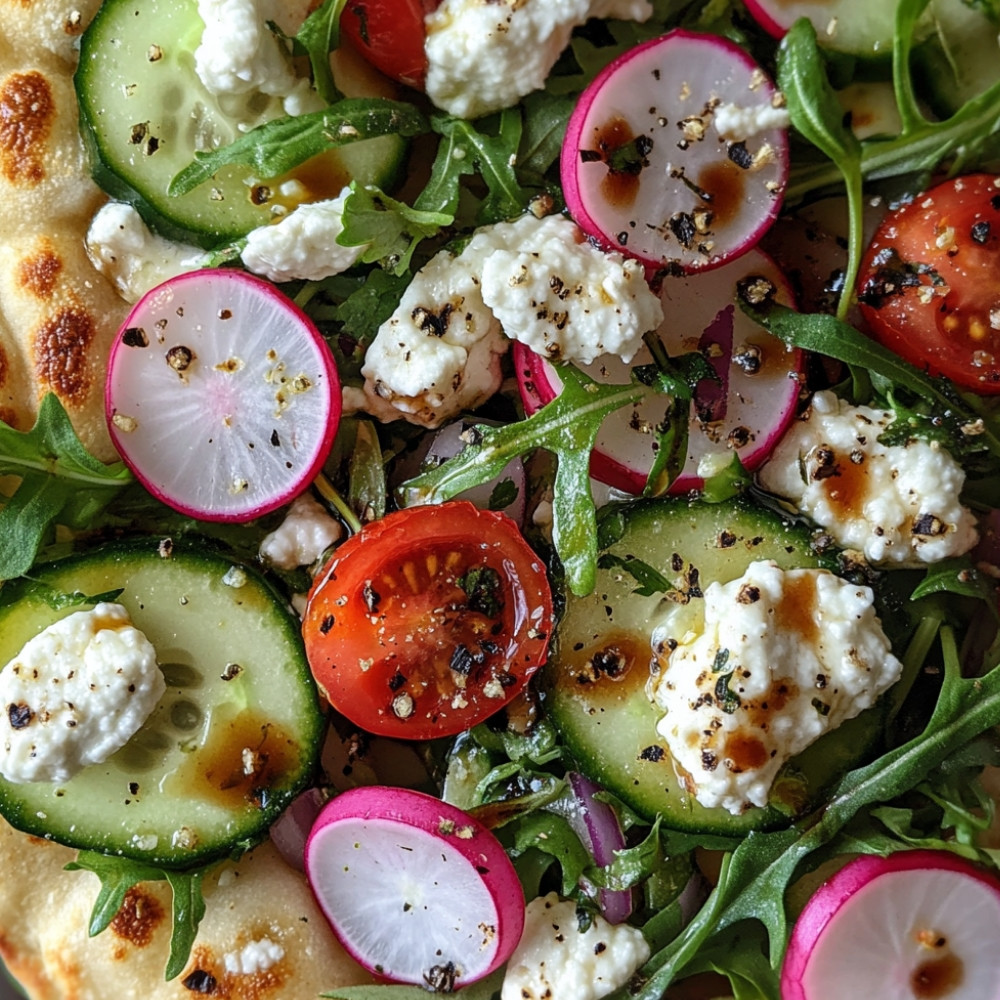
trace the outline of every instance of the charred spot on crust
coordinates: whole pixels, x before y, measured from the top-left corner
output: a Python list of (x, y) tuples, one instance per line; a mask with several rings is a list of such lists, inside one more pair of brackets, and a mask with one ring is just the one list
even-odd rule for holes
[(55, 104), (50, 85), (42, 73), (34, 70), (26, 73), (11, 73), (0, 88), (0, 171), (10, 183), (34, 187), (43, 180), (46, 173), (44, 165), (47, 141), (56, 113)]
[(165, 912), (159, 900), (137, 886), (133, 886), (126, 892), (121, 906), (109, 925), (114, 934), (138, 948), (143, 948), (150, 944), (157, 929), (164, 920)]

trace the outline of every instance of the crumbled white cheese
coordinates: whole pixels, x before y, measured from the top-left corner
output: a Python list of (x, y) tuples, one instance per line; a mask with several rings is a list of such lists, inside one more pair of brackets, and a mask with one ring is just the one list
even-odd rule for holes
[(479, 273), (481, 260), (468, 255), (468, 249), (457, 257), (445, 251), (438, 253), (420, 270), (406, 290), (395, 312), (381, 327), (367, 351), (362, 371), (370, 413), (384, 420), (386, 403), (393, 408), (387, 414), (433, 428), (466, 410), (478, 406), (498, 390), (502, 381), (500, 358), (508, 348), (498, 321), (482, 301)]
[(809, 410), (789, 429), (758, 476), (763, 487), (792, 501), (845, 548), (860, 550), (871, 563), (898, 566), (919, 566), (962, 554), (973, 548), (978, 538), (974, 515), (958, 501), (965, 479), (964, 471), (947, 450), (935, 443), (914, 439), (903, 445), (883, 446), (877, 439), (893, 420), (892, 412), (848, 405), (830, 391), (816, 392)]
[(103, 762), (120, 749), (148, 718), (165, 691), (165, 681), (157, 665), (155, 651), (145, 635), (133, 626), (127, 610), (119, 604), (99, 603), (93, 610), (74, 612), (35, 635), (0, 673), (0, 771), (10, 782), (64, 782), (88, 765)]
[(269, 938), (265, 937), (258, 940), (252, 940), (240, 950), (226, 953), (223, 958), (224, 970), (231, 975), (251, 975), (267, 971), (284, 958), (285, 952), (283, 948)]
[(425, 18), (426, 35), (425, 50), (428, 61), (425, 89), (433, 104), (458, 117), (474, 118), (518, 103), (523, 96), (543, 87), (551, 70), (568, 43), (572, 30), (592, 17), (645, 21), (653, 11), (646, 0), (446, 0)]
[(714, 108), (713, 121), (716, 130), (723, 140), (738, 142), (750, 138), (768, 130), (788, 128), (790, 121), (789, 112), (785, 106), (776, 106), (770, 101), (749, 106), (742, 106), (730, 103), (723, 103)]
[(256, 228), (249, 233), (241, 258), (247, 268), (275, 282), (284, 282), (300, 279), (317, 281), (342, 272), (353, 266), (364, 250), (364, 246), (344, 246), (337, 240), (343, 231), (343, 215), (345, 203), (351, 191), (345, 187), (335, 199), (303, 204), (274, 223)]
[[(492, 248), (483, 251), (482, 298), (500, 321), (505, 333), (548, 359), (590, 363), (602, 354), (614, 354), (629, 362), (641, 346), (643, 335), (656, 329), (664, 319), (660, 299), (650, 291), (641, 264), (616, 252), (605, 252), (592, 245), (573, 222), (558, 215), (539, 220), (527, 214), (516, 222), (495, 227), (489, 239)], [(496, 235), (501, 235), (503, 245), (497, 245)]]
[(127, 302), (134, 303), (153, 287), (179, 274), (199, 269), (208, 265), (210, 257), (198, 247), (169, 240), (151, 232), (135, 208), (125, 203), (108, 202), (93, 217), (86, 238), (86, 248), (93, 265), (114, 284), (119, 293)]
[(294, 500), (280, 526), (265, 536), (260, 545), (260, 556), (278, 568), (291, 571), (301, 566), (310, 566), (319, 559), (327, 548), (339, 541), (343, 534), (343, 528), (310, 494), (304, 493)]
[(662, 322), (662, 306), (645, 282), (641, 266), (615, 252), (606, 253), (590, 245), (574, 222), (558, 215), (539, 219), (529, 213), (510, 223), (501, 223), (478, 230), (460, 255), (439, 252), (413, 279), (392, 317), (382, 325), (367, 352), (363, 372), (370, 412), (382, 419), (386, 402), (411, 422), (433, 427), (483, 402), (501, 386), (500, 357), (507, 349), (502, 333), (549, 357), (588, 363), (601, 354), (614, 353), (629, 361), (641, 344), (643, 334)]
[(664, 713), (656, 728), (667, 743), (686, 788), (703, 806), (724, 808), (734, 814), (767, 803), (768, 793), (781, 765), (828, 731), (867, 708), (900, 677), (901, 663), (894, 655), (874, 610), (872, 591), (821, 569), (782, 570), (772, 562), (754, 562), (738, 580), (705, 587), (704, 598), (674, 605), (652, 634), (657, 667), (649, 682), (650, 697)]
[(531, 901), (526, 907), (524, 928), (520, 941), (508, 962), (501, 990), (501, 1000), (597, 1000), (625, 984), (650, 955), (650, 947), (639, 929), (627, 924), (612, 925), (599, 915), (594, 916), (586, 930), (581, 930), (574, 902), (560, 899), (555, 892)]
[[(281, 99), (285, 113), (294, 115), (323, 108), (323, 102), (305, 78), (298, 78), (291, 66), (287, 51), (266, 23), (275, 19), (267, 0), (198, 0), (198, 13), (205, 26), (195, 57), (195, 70), (206, 89), (219, 97), (244, 96), (247, 111), (252, 107), (254, 95), (259, 94)], [(227, 111), (237, 114), (236, 106), (227, 106)]]

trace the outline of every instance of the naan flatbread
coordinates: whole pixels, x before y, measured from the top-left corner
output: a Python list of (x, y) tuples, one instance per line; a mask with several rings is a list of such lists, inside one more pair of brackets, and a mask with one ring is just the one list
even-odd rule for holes
[[(201, 995), (227, 1000), (308, 1000), (341, 985), (370, 982), (370, 977), (344, 953), (316, 905), (303, 875), (286, 865), (268, 842), (235, 863), (229, 861), (206, 878), (203, 889), (207, 909), (188, 964), (181, 976), (167, 983), (163, 974), (169, 951), (171, 897), (167, 883), (142, 883), (127, 894), (125, 903), (107, 930), (92, 939), (86, 933), (99, 882), (91, 872), (63, 870), (76, 851), (20, 834), (0, 819), (0, 955), (35, 1000), (188, 1000)], [(251, 955), (261, 950), (272, 956), (253, 972), (254, 962), (241, 957), (248, 945)]]
[(99, 0), (71, 5), (55, 0), (0, 0), (0, 305), (0, 419), (24, 431), (32, 426), (40, 399), (53, 391), (65, 406), (85, 446), (105, 461), (114, 457), (103, 414), (104, 359), (128, 308), (107, 280), (92, 267), (84, 248), (84, 237), (91, 218), (105, 196), (92, 181), (78, 127), (78, 111), (72, 78), (80, 33), (99, 5)]
[[(32, 426), (40, 399), (49, 391), (58, 394), (85, 445), (102, 460), (115, 457), (105, 426), (103, 400), (105, 360), (112, 340), (129, 308), (88, 259), (83, 243), (92, 215), (106, 198), (91, 179), (77, 124), (77, 104), (72, 82), (79, 35), (99, 6), (101, 0), (0, 0), (0, 419), (22, 430)], [(90, 872), (63, 870), (76, 852), (23, 834), (0, 822), (0, 955), (34, 1000), (187, 1000), (200, 994), (230, 1000), (306, 1000), (337, 986), (370, 981), (369, 976), (344, 953), (316, 905), (303, 875), (285, 864), (269, 843), (215, 871), (204, 883), (207, 910), (185, 973), (169, 983), (163, 979), (170, 941), (170, 890), (164, 882), (136, 886), (108, 931), (89, 939), (87, 929), (99, 882)], [(240, 952), (265, 940), (275, 961), (259, 971), (245, 971)]]

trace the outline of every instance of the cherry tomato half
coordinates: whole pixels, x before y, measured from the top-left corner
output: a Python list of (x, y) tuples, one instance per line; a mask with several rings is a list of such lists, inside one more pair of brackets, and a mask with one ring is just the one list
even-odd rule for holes
[(341, 545), (317, 577), (310, 592), (303, 627), (307, 655), (317, 683), (333, 706), (362, 729), (393, 737), (424, 739), (458, 733), (499, 710), (516, 696), (545, 659), (552, 627), (552, 597), (543, 565), (507, 516), (479, 509), (466, 501), (396, 511), (368, 525)]
[(874, 337), (914, 365), (982, 394), (1000, 394), (1000, 176), (977, 174), (946, 181), (884, 218), (862, 262), (859, 297), (862, 315)]
[(427, 66), (424, 44), (425, 39), (424, 16), (439, 7), (441, 0), (348, 0), (341, 16), (340, 28), (354, 43), (367, 60), (387, 75), (407, 85), (422, 89)]

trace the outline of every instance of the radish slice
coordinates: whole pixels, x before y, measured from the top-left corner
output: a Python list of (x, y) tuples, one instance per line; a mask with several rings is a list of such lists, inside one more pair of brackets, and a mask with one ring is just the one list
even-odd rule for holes
[[(661, 295), (665, 319), (657, 333), (671, 356), (701, 349), (721, 380), (703, 380), (696, 388), (689, 425), (689, 450), (681, 475), (671, 484), (670, 493), (682, 493), (703, 488), (706, 469), (726, 463), (734, 450), (749, 471), (760, 466), (795, 415), (804, 360), (802, 351), (791, 351), (748, 318), (735, 303), (737, 282), (750, 275), (761, 275), (778, 288), (778, 300), (791, 305), (792, 293), (776, 264), (756, 248), (738, 260), (708, 273), (664, 279)], [(664, 417), (665, 398), (651, 389), (637, 406), (612, 413), (600, 428), (591, 462), (591, 476), (609, 486), (630, 494), (641, 494), (655, 457), (656, 437), (651, 431)], [(514, 356), (523, 404), (528, 414), (540, 408), (562, 391), (556, 369), (545, 359), (515, 342)], [(602, 356), (583, 369), (599, 383), (629, 383), (631, 367), (652, 362), (651, 354), (644, 347), (628, 366), (615, 356)]]
[(562, 148), (561, 177), (568, 209), (581, 228), (602, 244), (632, 255), (654, 268), (666, 267), (687, 272), (718, 266), (752, 247), (779, 213), (788, 173), (787, 117), (780, 94), (753, 59), (733, 43), (717, 36), (676, 30), (634, 48), (610, 64), (583, 92), (569, 121)]
[(306, 846), (306, 871), (314, 894), (339, 940), (359, 964), (385, 979), (447, 992), (485, 977), (506, 961), (518, 943), (524, 924), (524, 896), (514, 868), (496, 837), (465, 812), (424, 793), (392, 787), (370, 786), (349, 790), (332, 800), (319, 815)]
[(813, 23), (820, 46), (862, 57), (888, 57), (892, 51), (895, 13), (896, 4), (872, 0), (744, 0), (747, 11), (764, 30), (776, 38), (781, 38), (799, 18), (806, 17)]
[(847, 997), (910, 1000), (933, 998), (952, 1000), (996, 1000), (1000, 995), (1000, 950), (997, 946), (1000, 923), (1000, 881), (964, 860), (942, 851), (917, 850), (895, 853), (887, 858), (864, 856), (851, 862), (813, 894), (794, 927), (782, 970), (781, 991), (782, 1000), (842, 1000)]
[(127, 465), (152, 494), (184, 514), (210, 521), (244, 521), (278, 508), (303, 491), (321, 467), (331, 447), (340, 416), (340, 386), (332, 354), (313, 324), (294, 304), (269, 283), (240, 271), (219, 269), (185, 273), (154, 288), (139, 301), (123, 324), (110, 356), (105, 399), (110, 435)]

